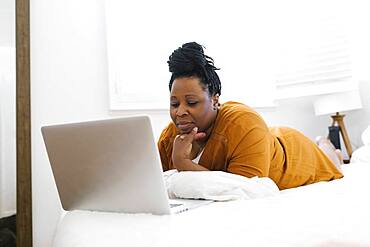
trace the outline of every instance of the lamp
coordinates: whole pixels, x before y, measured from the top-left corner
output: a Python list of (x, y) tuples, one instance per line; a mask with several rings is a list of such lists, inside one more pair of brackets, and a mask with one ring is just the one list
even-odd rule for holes
[(362, 108), (361, 100), (360, 95), (358, 90), (343, 92), (322, 95), (318, 96), (314, 103), (315, 115), (323, 115), (336, 113), (332, 117), (332, 126), (339, 126), (339, 130), (342, 136), (347, 152), (348, 156), (351, 157), (352, 153), (352, 148), (344, 123), (343, 119), (345, 115), (339, 112), (354, 110)]

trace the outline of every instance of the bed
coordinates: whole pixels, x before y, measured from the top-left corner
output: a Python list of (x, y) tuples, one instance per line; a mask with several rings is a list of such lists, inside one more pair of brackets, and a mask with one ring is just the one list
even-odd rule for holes
[(328, 182), (322, 182), (297, 188), (284, 190), (277, 195), (247, 200), (237, 200), (225, 202), (215, 202), (205, 206), (176, 215), (158, 216), (146, 214), (126, 214), (80, 211), (65, 212), (62, 217), (58, 226), (53, 243), (53, 247), (100, 246), (222, 246), (370, 246), (370, 180), (368, 176), (370, 172), (370, 162), (354, 162), (343, 166), (344, 178)]

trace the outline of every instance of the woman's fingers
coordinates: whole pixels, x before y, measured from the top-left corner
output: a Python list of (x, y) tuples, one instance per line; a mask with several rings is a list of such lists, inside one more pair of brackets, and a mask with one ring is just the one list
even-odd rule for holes
[(196, 136), (198, 129), (197, 127), (194, 127), (190, 133), (186, 134), (182, 134), (177, 137), (181, 140), (179, 141), (183, 141), (187, 142), (192, 143)]
[(194, 139), (196, 141), (205, 137), (206, 135), (207, 134), (203, 132), (199, 132), (195, 134)]

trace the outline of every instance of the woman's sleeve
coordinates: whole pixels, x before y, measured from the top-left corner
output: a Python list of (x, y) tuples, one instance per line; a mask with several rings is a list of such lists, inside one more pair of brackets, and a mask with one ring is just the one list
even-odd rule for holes
[(170, 170), (169, 169), (169, 162), (168, 157), (169, 157), (167, 153), (168, 148), (166, 144), (165, 135), (165, 131), (163, 131), (159, 139), (157, 144), (160, 156), (162, 166), (163, 170), (164, 171)]
[(239, 133), (240, 138), (235, 142), (231, 144), (233, 150), (231, 154), (227, 171), (231, 173), (241, 175), (247, 177), (252, 177), (256, 176), (260, 177), (264, 177), (268, 176), (271, 158), (270, 156), (271, 152), (270, 150), (271, 136), (265, 124), (261, 122), (261, 124), (253, 125), (255, 126), (241, 131), (245, 133)]

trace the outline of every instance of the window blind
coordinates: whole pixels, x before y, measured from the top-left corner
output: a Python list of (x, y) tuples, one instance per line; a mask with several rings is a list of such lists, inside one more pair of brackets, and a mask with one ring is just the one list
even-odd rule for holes
[(340, 13), (330, 15), (314, 16), (312, 12), (308, 11), (309, 16), (300, 12), (301, 16), (295, 16), (294, 26), (287, 24), (286, 37), (292, 37), (289, 39), (285, 39), (285, 43), (281, 46), (280, 53), (278, 57), (278, 72), (276, 78), (276, 90), (277, 94), (276, 98), (280, 99), (305, 96), (350, 91), (358, 87), (353, 75), (351, 51), (351, 43), (347, 31), (347, 24), (345, 18)]

